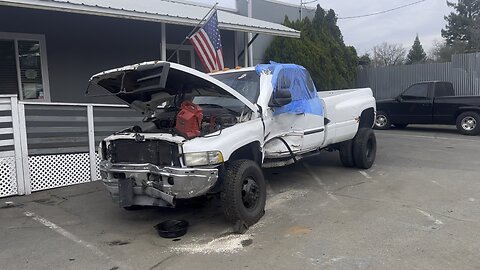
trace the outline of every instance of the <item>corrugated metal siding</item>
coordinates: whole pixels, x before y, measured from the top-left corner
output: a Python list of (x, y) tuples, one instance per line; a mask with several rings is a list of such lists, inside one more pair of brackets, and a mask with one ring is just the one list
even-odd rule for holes
[(423, 81), (439, 80), (453, 82), (457, 95), (480, 95), (480, 53), (473, 53), (471, 54), (461, 54), (452, 56), (452, 62), (444, 63), (434, 63), (396, 66), (373, 68), (359, 68), (357, 75), (357, 87), (371, 87), (376, 98), (380, 99), (393, 97), (399, 94), (409, 86), (414, 83)]

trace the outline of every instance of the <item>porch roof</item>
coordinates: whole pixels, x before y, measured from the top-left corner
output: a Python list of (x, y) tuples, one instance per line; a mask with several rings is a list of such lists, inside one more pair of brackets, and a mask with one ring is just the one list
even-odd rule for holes
[[(210, 8), (202, 5), (184, 2), (178, 2), (170, 0), (63, 0), (0, 0), (0, 5), (39, 9), (102, 16), (116, 17), (130, 19), (169, 23), (170, 24), (189, 25), (193, 26), (198, 24)], [(219, 29), (264, 34), (279, 36), (298, 38), (300, 37), (300, 32), (282, 25), (257, 19), (246, 17), (223, 10), (218, 10)]]

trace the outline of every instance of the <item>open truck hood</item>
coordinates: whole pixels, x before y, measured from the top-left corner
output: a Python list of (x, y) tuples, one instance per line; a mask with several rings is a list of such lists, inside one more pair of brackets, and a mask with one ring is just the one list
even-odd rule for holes
[(233, 97), (239, 100), (253, 111), (257, 110), (256, 106), (235, 90), (218, 80), (209, 75), (188, 67), (179, 64), (162, 61), (151, 61), (106, 71), (93, 75), (90, 80), (90, 84), (98, 85), (120, 99), (131, 107), (147, 115), (155, 111), (158, 106), (165, 101), (179, 94), (201, 96), (220, 96)]

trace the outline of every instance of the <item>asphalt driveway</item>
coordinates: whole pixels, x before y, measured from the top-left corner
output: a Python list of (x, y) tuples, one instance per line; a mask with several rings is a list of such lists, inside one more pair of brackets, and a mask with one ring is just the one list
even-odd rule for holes
[[(453, 128), (415, 126), (406, 129), (376, 132), (379, 147), (375, 167), (365, 171), (343, 168), (336, 153), (325, 153), (284, 168), (264, 170), (269, 185), (266, 215), (244, 235), (231, 234), (231, 228), (224, 222), (218, 200), (189, 203), (177, 209), (160, 209), (152, 208), (136, 211), (126, 211), (113, 204), (101, 183), (97, 182), (35, 193), (29, 196), (0, 199), (0, 269), (479, 269), (480, 264), (480, 138), (458, 135)], [(158, 237), (153, 227), (158, 222), (173, 218), (187, 219), (191, 225), (187, 234), (182, 238), (171, 240)], [(15, 204), (7, 206), (7, 200)]]

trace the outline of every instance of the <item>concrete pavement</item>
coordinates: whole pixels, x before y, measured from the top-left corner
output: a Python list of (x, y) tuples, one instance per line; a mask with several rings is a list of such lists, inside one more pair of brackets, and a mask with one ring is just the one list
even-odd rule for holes
[[(326, 153), (283, 168), (264, 170), (268, 183), (268, 195), (266, 215), (244, 235), (232, 235), (230, 227), (224, 222), (218, 200), (213, 200), (200, 204), (192, 203), (176, 209), (164, 209), (150, 208), (138, 211), (126, 211), (113, 204), (101, 183), (97, 182), (35, 193), (29, 196), (0, 199), (0, 269), (476, 269), (480, 268), (480, 138), (459, 135), (453, 128), (415, 126), (402, 130), (376, 131), (379, 149), (374, 167), (365, 171), (341, 167), (337, 152)], [(153, 227), (158, 222), (172, 218), (188, 220), (191, 225), (187, 234), (176, 241), (158, 237)], [(14, 201), (14, 207), (7, 207), (5, 201)]]

